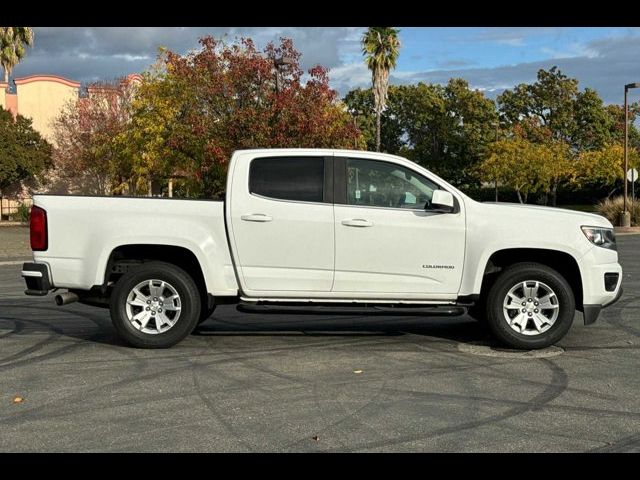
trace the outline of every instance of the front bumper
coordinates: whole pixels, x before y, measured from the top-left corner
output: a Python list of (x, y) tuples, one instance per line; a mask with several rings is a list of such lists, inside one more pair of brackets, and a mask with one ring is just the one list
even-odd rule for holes
[(618, 286), (618, 292), (613, 300), (603, 305), (590, 305), (586, 304), (583, 306), (584, 325), (590, 325), (596, 321), (602, 309), (610, 306), (617, 302), (623, 294), (623, 290), (622, 286)]
[(25, 291), (25, 295), (36, 296), (45, 296), (53, 288), (50, 277), (47, 265), (46, 264), (29, 262), (23, 264), (22, 275), (26, 283), (27, 288)]
[[(611, 305), (619, 299), (622, 294), (622, 281), (623, 275), (622, 268), (618, 261), (618, 255), (616, 251), (594, 246), (578, 261), (582, 282), (582, 305), (577, 307), (583, 311), (585, 326), (594, 323), (597, 319), (602, 308)], [(612, 281), (617, 277), (617, 282)]]

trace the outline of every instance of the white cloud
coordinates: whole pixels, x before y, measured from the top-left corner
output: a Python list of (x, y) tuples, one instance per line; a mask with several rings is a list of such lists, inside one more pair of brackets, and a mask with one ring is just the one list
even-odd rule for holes
[(369, 86), (371, 81), (371, 73), (363, 62), (358, 62), (339, 66), (330, 69), (329, 74), (332, 87), (336, 89), (343, 94), (351, 89), (360, 87), (365, 88)]

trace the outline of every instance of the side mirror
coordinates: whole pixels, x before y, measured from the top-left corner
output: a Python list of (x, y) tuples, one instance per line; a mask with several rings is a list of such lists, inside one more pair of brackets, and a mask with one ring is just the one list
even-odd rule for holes
[(453, 196), (450, 192), (443, 190), (434, 190), (431, 202), (432, 209), (441, 211), (446, 213), (450, 213), (454, 211), (454, 200)]

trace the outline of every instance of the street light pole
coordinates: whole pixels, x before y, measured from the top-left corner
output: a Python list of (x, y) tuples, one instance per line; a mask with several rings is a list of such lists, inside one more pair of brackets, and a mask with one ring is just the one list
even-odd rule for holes
[(627, 178), (628, 164), (628, 90), (632, 88), (640, 88), (640, 83), (631, 83), (625, 85), (624, 92), (625, 133), (624, 142), (624, 169), (623, 176), (624, 186), (623, 211), (620, 220), (620, 225), (624, 227), (630, 226), (631, 222), (630, 213), (627, 209), (628, 182)]
[[(496, 125), (495, 136), (495, 141), (497, 142), (499, 138), (499, 120), (494, 124)], [(498, 182), (496, 178), (495, 181), (495, 202), (498, 202)]]
[(280, 68), (285, 65), (294, 65), (294, 59), (290, 57), (279, 57), (273, 59), (275, 68), (276, 69), (275, 84), (276, 93), (280, 93)]
[[(627, 218), (627, 197), (628, 193), (627, 188), (628, 188), (626, 174), (627, 176), (628, 164), (628, 85), (625, 85), (624, 96), (625, 129), (624, 146), (624, 170), (623, 174), (624, 180), (624, 192), (623, 209), (624, 221), (626, 224)], [(630, 218), (629, 223), (630, 225)]]

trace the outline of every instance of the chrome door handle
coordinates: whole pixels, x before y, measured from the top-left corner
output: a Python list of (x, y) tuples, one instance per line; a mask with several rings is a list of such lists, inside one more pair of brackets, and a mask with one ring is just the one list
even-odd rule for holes
[(263, 214), (249, 214), (245, 215), (241, 215), (241, 220), (255, 222), (268, 222), (274, 220), (271, 216)]
[(373, 222), (371, 222), (365, 219), (346, 219), (341, 221), (342, 225), (354, 227), (371, 227), (373, 226)]

